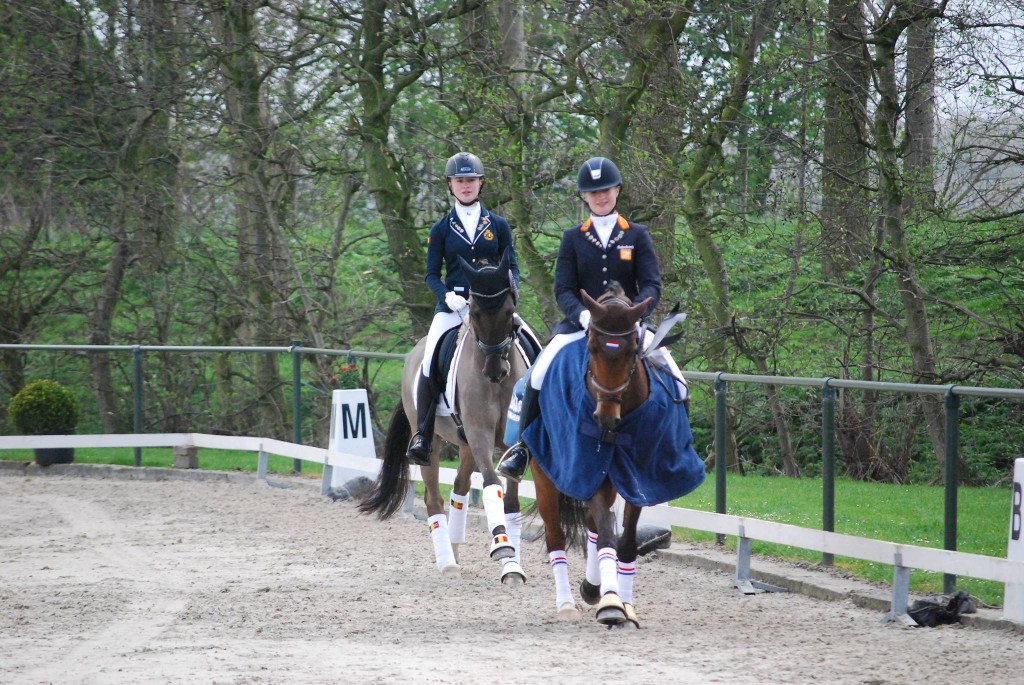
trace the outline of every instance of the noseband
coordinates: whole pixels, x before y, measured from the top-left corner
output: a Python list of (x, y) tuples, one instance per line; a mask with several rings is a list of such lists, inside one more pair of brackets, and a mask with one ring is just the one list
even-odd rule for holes
[[(624, 382), (616, 387), (607, 387), (599, 382), (593, 372), (591, 365), (588, 362), (587, 375), (588, 382), (598, 394), (596, 402), (613, 402), (622, 405), (622, 394), (630, 384), (637, 370), (640, 351), (639, 333), (636, 327), (623, 331), (610, 331), (603, 329), (591, 322), (588, 330), (612, 338), (627, 338), (631, 336), (638, 336), (632, 365)], [(618, 298), (613, 298), (602, 304), (617, 303), (627, 307), (631, 305)]]

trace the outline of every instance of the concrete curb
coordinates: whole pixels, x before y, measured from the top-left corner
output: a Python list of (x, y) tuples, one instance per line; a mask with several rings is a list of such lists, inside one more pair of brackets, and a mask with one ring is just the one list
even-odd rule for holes
[[(857, 606), (885, 614), (889, 609), (891, 600), (890, 589), (850, 578), (825, 568), (806, 567), (754, 556), (751, 565), (751, 577), (756, 580), (813, 598), (831, 601), (849, 601)], [(221, 482), (245, 485), (259, 485), (255, 473), (92, 464), (58, 464), (42, 467), (30, 462), (0, 460), (0, 476), (44, 477), (62, 476), (134, 481), (170, 481)], [(690, 566), (735, 576), (736, 553), (711, 545), (701, 546), (694, 543), (673, 542), (669, 548), (654, 550), (647, 558), (681, 566)], [(1005, 620), (999, 610), (980, 608), (976, 614), (966, 614), (961, 617), (962, 625), (985, 630), (1008, 630), (1024, 635), (1024, 625)], [(266, 484), (273, 487), (304, 488), (320, 497), (320, 480), (297, 475), (275, 474)], [(425, 513), (420, 503), (413, 511), (425, 517)], [(482, 513), (472, 512), (471, 517), (484, 518)]]
[[(832, 601), (848, 601), (857, 606), (884, 614), (889, 611), (891, 603), (891, 589), (850, 578), (825, 568), (804, 567), (799, 565), (779, 562), (755, 555), (752, 560), (750, 574), (753, 579), (817, 599)], [(735, 576), (736, 553), (710, 546), (700, 547), (685, 543), (674, 542), (669, 549), (655, 552), (658, 558), (668, 563), (716, 571)], [(988, 630), (1010, 630), (1024, 635), (1024, 625), (1003, 619), (1000, 610), (979, 608), (975, 614), (965, 614), (961, 616), (961, 625)], [(921, 596), (910, 596), (910, 603)]]

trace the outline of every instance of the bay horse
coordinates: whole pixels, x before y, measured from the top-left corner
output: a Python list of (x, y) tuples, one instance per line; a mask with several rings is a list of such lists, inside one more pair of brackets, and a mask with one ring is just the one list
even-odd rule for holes
[[(478, 269), (460, 258), (461, 266), (470, 283), (468, 316), (460, 332), (460, 346), (455, 361), (456, 406), (451, 416), (437, 415), (434, 434), (459, 447), (459, 461), (446, 518), (439, 483), (439, 455), (442, 439), (433, 440), (430, 466), (419, 467), (424, 483), (424, 498), (437, 569), (445, 576), (459, 576), (458, 546), (465, 542), (467, 498), (474, 469), (483, 476), (483, 506), (491, 536), (490, 557), (502, 563), (501, 582), (512, 586), (526, 581), (519, 559), (521, 521), (517, 482), (509, 482), (505, 491), (493, 467), (495, 446), (501, 444), (507, 410), (515, 383), (525, 371), (527, 364), (517, 344), (514, 317), (518, 296), (506, 252), (497, 266), (483, 265)], [(424, 337), (407, 356), (403, 368), (401, 400), (393, 412), (385, 440), (381, 469), (372, 490), (359, 501), (359, 512), (376, 513), (381, 520), (393, 516), (404, 504), (410, 484), (409, 463), (405, 455), (412, 428), (416, 423), (415, 390), (425, 346)]]
[[(642, 508), (680, 497), (694, 490), (704, 479), (704, 465), (694, 450), (684, 400), (671, 375), (645, 358), (641, 320), (651, 300), (631, 304), (617, 282), (596, 301), (581, 290), (582, 299), (591, 316), (588, 332), (560, 349), (552, 359), (538, 362), (533, 372), (546, 363), (540, 395), (541, 416), (524, 430), (524, 439), (533, 456), (533, 478), (536, 491), (536, 507), (543, 520), (550, 566), (555, 579), (557, 617), (569, 621), (581, 616), (570, 590), (565, 542), (582, 539), (581, 523), (587, 527), (587, 572), (579, 591), (584, 601), (596, 606), (596, 621), (610, 627), (639, 628), (632, 593), (638, 551), (636, 531)], [(616, 534), (617, 522), (612, 508), (618, 494), (625, 500), (621, 534)]]

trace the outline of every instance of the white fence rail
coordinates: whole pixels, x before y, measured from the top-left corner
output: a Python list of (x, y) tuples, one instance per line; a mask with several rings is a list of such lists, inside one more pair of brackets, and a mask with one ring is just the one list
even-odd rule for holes
[[(1024, 625), (1024, 561), (891, 542), (761, 520), (663, 505), (645, 508), (641, 521), (734, 536), (738, 538), (735, 586), (744, 592), (754, 592), (750, 578), (751, 540), (758, 540), (890, 565), (894, 568), (890, 620), (913, 623), (907, 614), (910, 570), (916, 569), (1005, 583), (1014, 603), (1003, 605), (1004, 618)], [(379, 470), (380, 460), (267, 438), (210, 435), (194, 433), (165, 434), (127, 434), (0, 437), (0, 450), (50, 448), (174, 447), (185, 446), (225, 450), (251, 451), (257, 454), (257, 478), (266, 479), (266, 459), (270, 454), (324, 465), (321, 492), (325, 495), (330, 486), (333, 467), (341, 467), (375, 477)], [(456, 469), (440, 468), (440, 482), (451, 485), (454, 481)], [(532, 482), (522, 481), (519, 494), (527, 498), (536, 498)], [(473, 473), (472, 488), (483, 488), (480, 473)], [(412, 466), (411, 479), (422, 481), (419, 467)]]

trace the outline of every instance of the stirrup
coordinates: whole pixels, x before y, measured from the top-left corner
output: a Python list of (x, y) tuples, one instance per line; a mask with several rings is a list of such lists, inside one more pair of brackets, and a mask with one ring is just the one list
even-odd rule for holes
[(408, 446), (406, 456), (413, 464), (420, 466), (429, 466), (431, 462), (431, 445), (421, 433), (418, 432), (413, 435)]
[(529, 463), (530, 458), (529, 453), (524, 444), (520, 441), (509, 448), (503, 455), (496, 468), (498, 473), (515, 482), (521, 482)]

